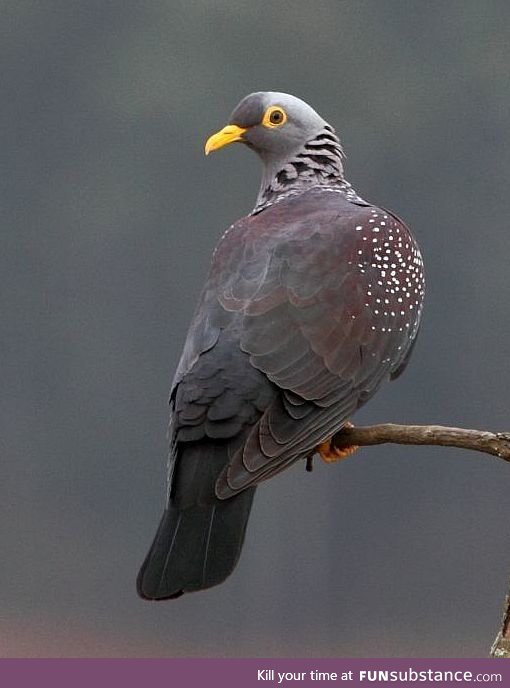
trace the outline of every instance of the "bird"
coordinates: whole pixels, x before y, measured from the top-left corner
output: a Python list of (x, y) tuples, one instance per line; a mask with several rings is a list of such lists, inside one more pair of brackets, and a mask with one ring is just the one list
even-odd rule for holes
[(222, 129), (206, 139), (206, 155), (237, 142), (253, 150), (262, 161), (261, 184), (253, 211), (226, 229), (213, 253), (210, 270), (193, 317), (170, 391), (168, 486), (166, 505), (153, 542), (137, 577), (137, 592), (145, 600), (163, 600), (219, 585), (231, 574), (239, 559), (257, 485), (297, 462), (318, 455), (329, 463), (351, 454), (357, 447), (335, 448), (332, 437), (349, 423), (354, 412), (369, 400), (384, 381), (397, 378), (408, 363), (420, 326), (425, 287), (423, 261), (417, 242), (406, 224), (396, 214), (363, 200), (344, 176), (344, 153), (335, 129), (304, 101), (289, 94), (269, 91), (252, 93), (241, 100)]

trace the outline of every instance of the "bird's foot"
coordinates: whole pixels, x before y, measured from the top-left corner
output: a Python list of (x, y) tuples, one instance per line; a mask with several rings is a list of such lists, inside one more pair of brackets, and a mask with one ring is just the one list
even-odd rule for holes
[[(332, 437), (324, 442), (318, 445), (317, 450), (322, 460), (329, 464), (346, 458), (354, 453), (359, 449), (359, 445), (352, 445), (341, 448), (337, 448), (332, 445)], [(347, 422), (343, 427), (351, 428), (355, 426), (351, 422)]]

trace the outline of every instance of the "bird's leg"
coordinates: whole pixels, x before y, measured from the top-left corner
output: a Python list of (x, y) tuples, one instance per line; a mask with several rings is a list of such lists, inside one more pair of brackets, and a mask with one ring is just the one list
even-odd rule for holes
[(306, 465), (305, 470), (308, 472), (312, 472), (313, 470), (313, 455), (310, 455), (306, 457)]
[[(332, 437), (318, 445), (316, 450), (319, 454), (322, 460), (329, 464), (346, 458), (354, 453), (359, 449), (359, 445), (353, 445), (342, 448), (335, 448), (332, 444)], [(346, 422), (343, 427), (354, 427), (354, 425), (350, 422)]]

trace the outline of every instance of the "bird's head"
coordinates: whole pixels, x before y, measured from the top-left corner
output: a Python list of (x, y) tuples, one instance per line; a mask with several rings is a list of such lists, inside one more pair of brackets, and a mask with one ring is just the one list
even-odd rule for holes
[(254, 150), (264, 161), (275, 160), (284, 160), (290, 157), (309, 141), (314, 139), (327, 125), (324, 119), (311, 107), (299, 98), (288, 94), (273, 92), (256, 92), (245, 97), (233, 111), (226, 126), (207, 140), (205, 147), (206, 154), (235, 142), (242, 142)]
[(208, 139), (205, 145), (206, 154), (235, 142), (241, 142), (254, 150), (263, 161), (263, 172), (255, 212), (290, 194), (294, 194), (312, 186), (346, 185), (343, 175), (343, 152), (339, 141), (332, 127), (310, 106), (295, 96), (276, 92), (256, 92), (244, 98), (234, 110), (226, 126)]

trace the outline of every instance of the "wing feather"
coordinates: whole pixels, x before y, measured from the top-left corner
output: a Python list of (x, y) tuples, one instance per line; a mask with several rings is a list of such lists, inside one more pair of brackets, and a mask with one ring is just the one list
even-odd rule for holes
[[(308, 198), (280, 203), (249, 220), (238, 237), (237, 250), (231, 251), (226, 289), (219, 289), (219, 299), (224, 309), (239, 314), (241, 349), (249, 355), (251, 364), (269, 378), (280, 391), (250, 433), (244, 447), (236, 453), (218, 486), (218, 494), (224, 497), (279, 471), (287, 461), (304, 457), (319, 443), (337, 431), (349, 417), (405, 359), (418, 327), (423, 287), (415, 273), (414, 293), (409, 294), (409, 259), (420, 254), (408, 228), (397, 218), (375, 207), (356, 206), (333, 194), (310, 193)], [(251, 233), (256, 234), (260, 255), (249, 248)], [(243, 252), (250, 250), (249, 269), (243, 268)]]
[(423, 278), (419, 251), (408, 228), (398, 218), (376, 207), (349, 202), (343, 195), (315, 189), (280, 202), (235, 224), (216, 248), (211, 271), (194, 318), (174, 385), (177, 439), (192, 442), (203, 437), (224, 438), (242, 433), (246, 440), (232, 455), (216, 486), (217, 495), (223, 499), (280, 471), (288, 464), (311, 454), (316, 446), (340, 429), (350, 415), (376, 391), (382, 380), (398, 373), (406, 362), (419, 326), (423, 294)]

